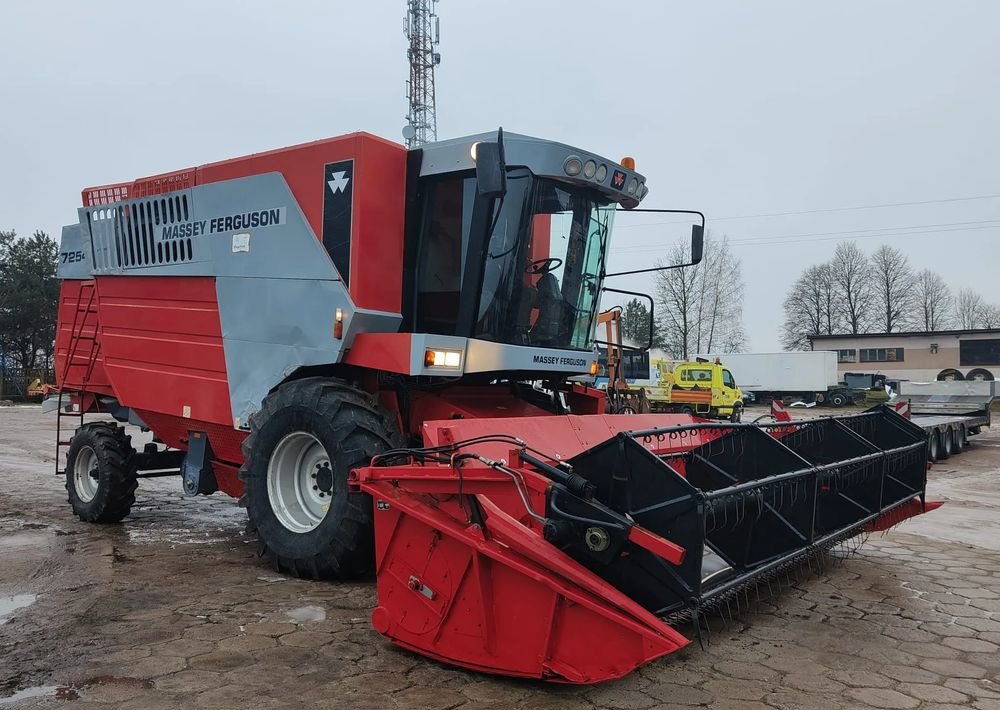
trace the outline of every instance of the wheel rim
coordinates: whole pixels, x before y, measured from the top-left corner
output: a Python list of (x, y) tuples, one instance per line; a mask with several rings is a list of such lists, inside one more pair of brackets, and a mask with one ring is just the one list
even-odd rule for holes
[(73, 472), (74, 486), (76, 493), (80, 500), (86, 503), (93, 500), (99, 487), (98, 462), (96, 453), (91, 446), (83, 446), (77, 453), (74, 463)]
[(304, 533), (313, 530), (322, 522), (331, 503), (333, 491), (333, 473), (329, 456), (321, 443), (311, 434), (304, 432), (294, 432), (283, 437), (275, 448), (268, 463), (267, 478), (268, 495), (272, 510), (280, 523), (291, 532)]

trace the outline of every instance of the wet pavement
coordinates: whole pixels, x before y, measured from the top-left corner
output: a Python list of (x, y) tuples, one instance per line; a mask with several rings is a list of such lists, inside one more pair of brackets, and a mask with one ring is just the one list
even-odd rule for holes
[(637, 710), (654, 707), (773, 708), (1000, 708), (1000, 431), (973, 438), (970, 449), (932, 468), (929, 498), (948, 501), (944, 508), (868, 540), (855, 554), (799, 579), (790, 579), (732, 618), (713, 618), (705, 649), (697, 644), (647, 665), (621, 681), (590, 687), (569, 687), (491, 677), (450, 668), (393, 647), (372, 630), (368, 618), (376, 597), (373, 583), (310, 583), (277, 575), (260, 561), (243, 533), (245, 513), (221, 494), (189, 500), (181, 496), (179, 479), (143, 480), (132, 516), (122, 525), (96, 527), (71, 517), (62, 480), (53, 474), (54, 419), (33, 407), (0, 407), (0, 708), (354, 708), (603, 707)]

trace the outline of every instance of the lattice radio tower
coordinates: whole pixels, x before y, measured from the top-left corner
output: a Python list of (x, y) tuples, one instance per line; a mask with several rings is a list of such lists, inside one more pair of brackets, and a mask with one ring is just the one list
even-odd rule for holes
[(438, 0), (407, 0), (408, 9), (404, 21), (404, 34), (409, 40), (408, 54), (410, 73), (406, 86), (406, 94), (409, 105), (406, 125), (402, 130), (407, 143), (407, 147), (412, 148), (437, 139), (434, 72), (441, 59), (440, 53), (434, 51), (440, 40), (439, 19), (434, 10)]

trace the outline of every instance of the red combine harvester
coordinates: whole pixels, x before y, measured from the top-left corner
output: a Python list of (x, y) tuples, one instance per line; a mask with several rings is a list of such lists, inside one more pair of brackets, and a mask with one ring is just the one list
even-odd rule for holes
[[(63, 228), (57, 358), (59, 418), (78, 417), (73, 438), (56, 444), (72, 508), (83, 521), (118, 522), (129, 513), (140, 478), (176, 474), (190, 496), (221, 491), (241, 498), (262, 552), (279, 571), (320, 580), (376, 570), (378, 601), (371, 623), (394, 643), (446, 662), (494, 673), (584, 684), (615, 678), (688, 642), (669, 622), (690, 617), (854, 534), (884, 527), (924, 511), (926, 437), (920, 429), (887, 408), (850, 416), (770, 425), (714, 423), (683, 415), (605, 414), (606, 395), (585, 382), (596, 369), (595, 335), (602, 292), (607, 292), (605, 264), (616, 210), (637, 208), (648, 189), (629, 158), (619, 164), (564, 144), (497, 132), (410, 149), (360, 133), (84, 191), (78, 224)], [(136, 452), (120, 422), (153, 431), (153, 443)], [(694, 211), (691, 265), (700, 261), (704, 218)], [(83, 421), (84, 413), (108, 413), (106, 421)]]

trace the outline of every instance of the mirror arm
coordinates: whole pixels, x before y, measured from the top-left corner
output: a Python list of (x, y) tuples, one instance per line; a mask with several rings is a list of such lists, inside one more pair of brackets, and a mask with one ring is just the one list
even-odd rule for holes
[[(616, 208), (615, 212), (634, 212), (657, 213), (686, 214), (697, 215), (700, 219), (700, 226), (703, 234), (706, 222), (704, 214), (700, 211), (690, 210), (654, 209), (638, 208), (630, 209)], [(657, 267), (619, 272), (611, 273), (606, 273), (602, 272), (601, 276), (604, 278), (635, 274), (655, 272), (678, 268), (682, 268), (695, 265), (701, 261), (699, 260), (686, 263)]]

